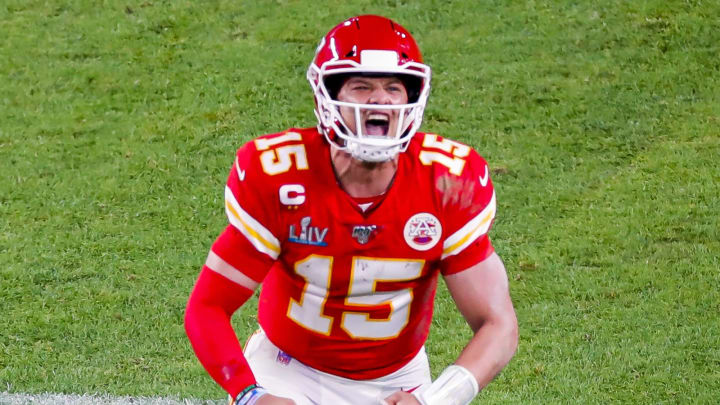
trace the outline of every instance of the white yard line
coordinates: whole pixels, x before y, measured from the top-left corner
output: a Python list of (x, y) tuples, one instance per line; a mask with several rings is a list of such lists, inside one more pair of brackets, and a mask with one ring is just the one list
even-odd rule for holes
[(117, 397), (106, 395), (91, 395), (55, 394), (51, 393), (35, 394), (27, 394), (2, 392), (0, 395), (0, 405), (24, 405), (28, 404), (39, 405), (55, 405), (59, 404), (74, 405), (220, 405), (228, 403), (222, 400), (209, 400), (187, 399), (181, 400), (173, 398), (159, 397)]

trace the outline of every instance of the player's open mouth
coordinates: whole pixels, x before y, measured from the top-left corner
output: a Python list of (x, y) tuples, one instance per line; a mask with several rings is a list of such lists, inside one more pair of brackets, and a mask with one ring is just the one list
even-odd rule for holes
[(365, 133), (368, 135), (384, 136), (388, 134), (389, 128), (389, 115), (382, 113), (372, 113), (367, 116), (365, 123)]

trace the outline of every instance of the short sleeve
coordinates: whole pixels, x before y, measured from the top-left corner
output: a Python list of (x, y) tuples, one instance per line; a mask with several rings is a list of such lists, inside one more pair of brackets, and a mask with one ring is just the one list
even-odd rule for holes
[(239, 149), (229, 173), (224, 192), (224, 203), (229, 225), (213, 244), (207, 265), (213, 269), (231, 278), (235, 272), (240, 272), (254, 281), (260, 283), (279, 256), (281, 244), (277, 236), (278, 223), (275, 200), (277, 194), (272, 192), (264, 172), (259, 168), (257, 155), (254, 143), (250, 142)]
[[(493, 223), (496, 212), (496, 197), (492, 182), (489, 175), (490, 171), (487, 162), (472, 149), (467, 157), (465, 167), (460, 175), (436, 182), (438, 187), (443, 187), (440, 191), (444, 222), (443, 229), (447, 229), (446, 236), (443, 242), (443, 251), (441, 259), (441, 270), (444, 275), (456, 273), (466, 269), (484, 260), (494, 251), (488, 235)], [(445, 176), (454, 176), (449, 173)]]
[(245, 237), (258, 254), (263, 254), (274, 260), (280, 255), (280, 242), (277, 236), (277, 214), (272, 212), (275, 205), (276, 193), (270, 193), (266, 177), (263, 171), (259, 168), (254, 146), (252, 142), (239, 149), (229, 174), (225, 189), (225, 208), (229, 223)]

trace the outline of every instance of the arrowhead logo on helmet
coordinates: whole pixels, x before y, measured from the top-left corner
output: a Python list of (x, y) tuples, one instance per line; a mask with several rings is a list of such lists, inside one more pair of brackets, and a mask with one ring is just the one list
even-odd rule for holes
[[(431, 68), (423, 63), (419, 48), (410, 33), (400, 25), (387, 18), (374, 15), (365, 15), (351, 18), (333, 28), (320, 42), (313, 61), (308, 68), (307, 76), (315, 96), (315, 114), (318, 120), (318, 128), (331, 144), (350, 153), (357, 159), (368, 161), (386, 161), (394, 158), (397, 154), (406, 150), (410, 140), (420, 127), (430, 88)], [(340, 87), (348, 76), (393, 76), (399, 78), (407, 89), (408, 99), (407, 104), (360, 104), (340, 101), (336, 99)], [(363, 133), (362, 127), (355, 125), (355, 131), (351, 130), (352, 125), (347, 125), (340, 112), (340, 107), (353, 108), (357, 117), (361, 110), (374, 110), (397, 114), (398, 122), (393, 132), (384, 137)]]

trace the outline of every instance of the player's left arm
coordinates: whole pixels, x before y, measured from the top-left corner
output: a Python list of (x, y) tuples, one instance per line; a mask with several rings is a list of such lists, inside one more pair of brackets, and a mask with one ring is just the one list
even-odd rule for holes
[(452, 229), (460, 228), (445, 241), (445, 257), (441, 266), (441, 272), (457, 307), (473, 331), (473, 335), (454, 364), (448, 367), (428, 388), (417, 394), (423, 405), (448, 404), (466, 404), (503, 369), (514, 355), (518, 342), (518, 324), (509, 291), (509, 285), (505, 266), (490, 242), (488, 234), (494, 221), (496, 208), (494, 188), (489, 178), (488, 165), (480, 156), (473, 152), (469, 155), (463, 178), (478, 179), (469, 201), (473, 202), (467, 210), (461, 209), (456, 210), (446, 217), (457, 224)]
[(389, 405), (418, 404), (426, 405), (467, 404), (505, 367), (514, 355), (518, 344), (518, 324), (509, 292), (507, 275), (504, 265), (499, 256), (493, 252), (489, 257), (463, 271), (444, 276), (446, 284), (459, 310), (474, 333), (454, 364), (449, 367), (429, 386), (423, 388), (411, 395), (405, 392), (398, 392), (384, 399), (384, 403)]
[(449, 275), (444, 277), (448, 289), (461, 313), (475, 334), (462, 351), (455, 364), (468, 370), (475, 378), (480, 390), (489, 384), (492, 380), (508, 363), (514, 355), (518, 344), (518, 323), (510, 295), (507, 274), (503, 262), (495, 252), (487, 258), (464, 271)]
[[(473, 335), (453, 365), (449, 366), (429, 385), (416, 390), (411, 398), (405, 393), (396, 393), (385, 399), (388, 404), (415, 404), (415, 400), (423, 405), (467, 405), (503, 369), (514, 355), (518, 342), (518, 329), (517, 320), (510, 295), (507, 275), (503, 262), (494, 251), (488, 235), (494, 221), (496, 208), (494, 188), (489, 176), (489, 167), (485, 160), (473, 150), (463, 150), (465, 164), (462, 171), (449, 172), (444, 181), (437, 182), (445, 213), (443, 227), (449, 230), (444, 242), (441, 272), (457, 307), (473, 331)], [(443, 140), (436, 144), (449, 144), (458, 151), (462, 150), (463, 145), (453, 141)]]

